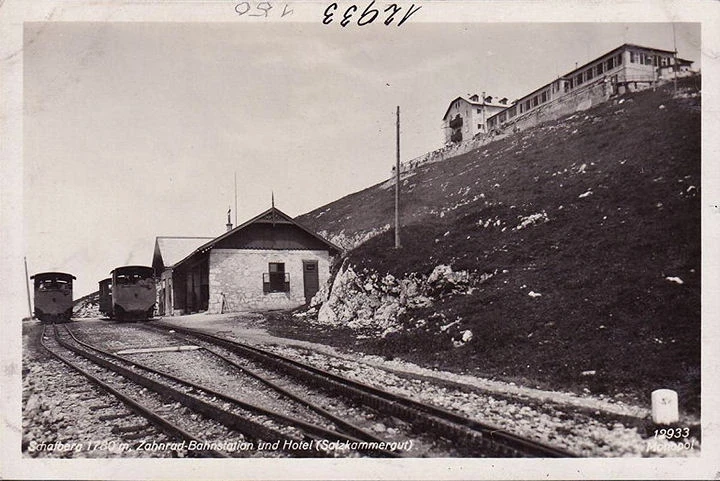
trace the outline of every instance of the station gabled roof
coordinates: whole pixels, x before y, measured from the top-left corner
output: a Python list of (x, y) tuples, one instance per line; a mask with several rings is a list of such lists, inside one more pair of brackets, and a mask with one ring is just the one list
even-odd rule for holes
[(212, 237), (190, 237), (168, 236), (158, 236), (156, 239), (152, 265), (155, 267), (161, 265), (166, 268), (172, 267), (200, 246), (213, 239)]
[(178, 262), (173, 265), (178, 266), (197, 254), (202, 254), (207, 252), (220, 242), (236, 234), (254, 224), (286, 224), (295, 226), (319, 241), (326, 246), (329, 251), (342, 252), (341, 248), (302, 225), (289, 216), (274, 206), (242, 224), (207, 242), (195, 249)]

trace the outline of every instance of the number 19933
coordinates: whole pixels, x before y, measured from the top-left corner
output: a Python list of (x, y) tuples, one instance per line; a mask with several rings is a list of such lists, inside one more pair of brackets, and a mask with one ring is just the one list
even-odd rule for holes
[(682, 428), (678, 427), (676, 428), (668, 428), (656, 429), (654, 432), (654, 437), (657, 438), (664, 437), (668, 439), (680, 439), (689, 437), (690, 431), (688, 427)]

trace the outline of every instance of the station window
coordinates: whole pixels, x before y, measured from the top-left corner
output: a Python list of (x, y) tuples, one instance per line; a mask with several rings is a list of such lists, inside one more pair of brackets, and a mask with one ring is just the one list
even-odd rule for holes
[(263, 289), (264, 293), (277, 292), (289, 292), (289, 273), (285, 273), (285, 263), (272, 262), (268, 264), (268, 272), (263, 273)]

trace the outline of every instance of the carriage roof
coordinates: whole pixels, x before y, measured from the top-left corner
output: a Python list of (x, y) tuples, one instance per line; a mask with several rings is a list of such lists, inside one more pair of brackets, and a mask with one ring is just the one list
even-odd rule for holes
[(147, 266), (135, 265), (131, 265), (125, 266), (118, 267), (109, 272), (112, 274), (117, 273), (137, 273), (148, 274), (148, 273), (152, 275), (153, 271), (152, 267)]
[(49, 279), (54, 279), (70, 281), (77, 278), (73, 275), (68, 273), (58, 272), (45, 272), (41, 273), (37, 273), (30, 277), (32, 279), (42, 280)]

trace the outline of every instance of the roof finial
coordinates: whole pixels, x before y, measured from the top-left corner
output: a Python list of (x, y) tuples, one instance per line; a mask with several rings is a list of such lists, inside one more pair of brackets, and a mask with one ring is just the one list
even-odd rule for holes
[(271, 205), (273, 209), (274, 207), (274, 191), (271, 191)]
[(233, 225), (231, 221), (231, 209), (229, 206), (227, 213), (227, 218), (226, 231), (228, 232), (233, 229)]

